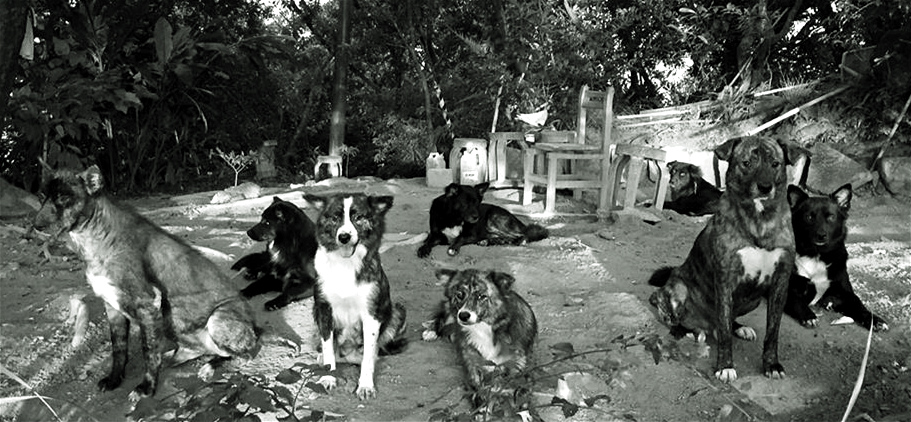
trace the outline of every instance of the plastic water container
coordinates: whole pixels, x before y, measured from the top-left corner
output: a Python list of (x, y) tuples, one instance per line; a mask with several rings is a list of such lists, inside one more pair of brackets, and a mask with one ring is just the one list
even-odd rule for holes
[(460, 184), (469, 185), (475, 185), (487, 181), (487, 155), (486, 148), (481, 148), (475, 147), (463, 152), (459, 162), (460, 166)]
[(484, 139), (466, 138), (456, 138), (453, 143), (453, 147), (450, 153), (450, 166), (452, 170), (453, 180), (461, 184), (465, 184), (472, 185), (488, 181), (488, 174), (487, 141)]

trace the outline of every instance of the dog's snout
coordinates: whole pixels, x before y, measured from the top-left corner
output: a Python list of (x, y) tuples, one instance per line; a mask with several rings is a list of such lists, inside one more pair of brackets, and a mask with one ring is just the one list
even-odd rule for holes
[(773, 186), (772, 184), (759, 183), (758, 185), (757, 183), (757, 188), (760, 193), (764, 195), (766, 195), (772, 192)]
[(458, 313), (458, 317), (461, 322), (468, 322), (471, 318), (471, 314), (466, 311), (462, 311)]
[(343, 232), (338, 234), (337, 239), (340, 244), (348, 244), (351, 240), (352, 237), (350, 233)]

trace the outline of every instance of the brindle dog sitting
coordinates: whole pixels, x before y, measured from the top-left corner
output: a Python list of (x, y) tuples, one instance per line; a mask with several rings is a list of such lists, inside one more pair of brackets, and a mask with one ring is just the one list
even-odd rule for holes
[(782, 378), (785, 373), (778, 356), (778, 337), (789, 277), (795, 261), (795, 247), (788, 201), (786, 165), (795, 160), (800, 148), (790, 143), (765, 137), (752, 136), (731, 139), (715, 149), (715, 156), (730, 163), (726, 174), (727, 188), (719, 202), (720, 207), (697, 238), (685, 262), (678, 268), (658, 270), (650, 283), (664, 286), (649, 299), (658, 308), (660, 316), (672, 329), (714, 334), (717, 342), (716, 378), (729, 383), (737, 378), (733, 363), (732, 348), (732, 335), (751, 340), (757, 336), (751, 328), (738, 325), (734, 318), (754, 310), (765, 296), (768, 305), (762, 357), (762, 371), (770, 378)]

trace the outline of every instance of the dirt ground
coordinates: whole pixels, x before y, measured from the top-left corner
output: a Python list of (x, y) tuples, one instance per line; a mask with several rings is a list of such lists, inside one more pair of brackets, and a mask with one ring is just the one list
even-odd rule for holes
[[(226, 272), (235, 258), (263, 249), (244, 235), (275, 193), (302, 206), (301, 191), (316, 193), (343, 189), (395, 194), (395, 204), (387, 216), (387, 232), (382, 259), (391, 284), (393, 298), (407, 306), (409, 346), (403, 354), (381, 358), (376, 375), (378, 399), (360, 403), (352, 393), (357, 376), (356, 366), (343, 366), (344, 385), (329, 394), (307, 388), (305, 379), (286, 386), (298, 394), (295, 415), (303, 421), (315, 414), (353, 421), (428, 421), (442, 409), (465, 409), (455, 348), (446, 341), (422, 342), (422, 325), (443, 293), (433, 274), (435, 268), (488, 268), (511, 272), (517, 278), (515, 289), (531, 303), (541, 327), (535, 351), (535, 363), (545, 364), (533, 388), (540, 400), (539, 412), (545, 420), (726, 421), (830, 421), (842, 418), (861, 366), (867, 332), (857, 325), (831, 325), (840, 315), (822, 311), (820, 328), (809, 330), (784, 317), (780, 353), (788, 378), (768, 381), (760, 372), (761, 342), (736, 341), (734, 352), (739, 379), (729, 386), (713, 379), (714, 347), (671, 338), (646, 301), (653, 288), (644, 283), (651, 272), (661, 266), (681, 264), (705, 220), (664, 212), (658, 224), (647, 224), (634, 217), (610, 223), (577, 213), (591, 212), (591, 207), (561, 195), (556, 217), (537, 221), (552, 230), (549, 239), (519, 247), (465, 247), (457, 257), (447, 257), (444, 247), (436, 247), (431, 259), (418, 259), (414, 253), (426, 228), (429, 203), (442, 189), (425, 187), (422, 179), (390, 181), (342, 181), (331, 186), (267, 189), (264, 197), (221, 205), (207, 205), (212, 193), (178, 198), (146, 198), (133, 204), (154, 221), (193, 244), (207, 248)], [(82, 262), (59, 241), (49, 246), (50, 259), (42, 252), (43, 240), (24, 240), (20, 232), (28, 223), (24, 219), (0, 221), (0, 363), (46, 398), (65, 420), (124, 420), (131, 407), (126, 395), (140, 380), (138, 337), (134, 329), (128, 379), (115, 391), (100, 394), (94, 386), (110, 366), (110, 346), (102, 304), (85, 282)], [(849, 269), (855, 289), (872, 310), (889, 320), (891, 331), (873, 334), (869, 361), (859, 398), (848, 420), (911, 421), (911, 229), (908, 201), (876, 194), (869, 188), (856, 192), (850, 221)], [(261, 311), (268, 295), (253, 299), (264, 334), (263, 350), (251, 361), (230, 363), (221, 374), (224, 378), (237, 371), (271, 383), (287, 369), (319, 362), (310, 301), (299, 302), (275, 313)], [(601, 396), (569, 419), (551, 402), (558, 376), (574, 372), (585, 376), (563, 375), (572, 388), (571, 401)], [(38, 399), (0, 405), (1, 421), (54, 420)], [(72, 348), (71, 300), (84, 297), (90, 319), (84, 343)], [(196, 366), (184, 365), (163, 371), (163, 386), (156, 397), (163, 400), (195, 376)], [(515, 189), (490, 192), (487, 198), (530, 220), (542, 209), (539, 202), (522, 209)], [(28, 394), (18, 383), (6, 375), (0, 376), (0, 400)], [(764, 335), (763, 306), (742, 320)], [(575, 352), (592, 352), (554, 365), (546, 365), (571, 345)], [(284, 418), (287, 412), (255, 412), (263, 421)], [(234, 278), (238, 288), (245, 286), (243, 278)]]

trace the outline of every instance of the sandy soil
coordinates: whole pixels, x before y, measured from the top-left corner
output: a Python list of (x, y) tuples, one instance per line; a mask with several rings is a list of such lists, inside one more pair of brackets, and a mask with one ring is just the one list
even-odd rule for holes
[[(541, 328), (534, 358), (539, 365), (549, 363), (570, 344), (575, 352), (602, 350), (542, 368), (533, 385), (542, 404), (539, 411), (544, 420), (621, 420), (654, 421), (711, 420), (812, 421), (841, 419), (860, 369), (867, 332), (856, 325), (830, 325), (839, 315), (821, 311), (821, 327), (811, 331), (784, 317), (780, 353), (789, 378), (777, 381), (767, 380), (759, 373), (760, 342), (735, 342), (735, 358), (740, 378), (731, 385), (719, 383), (711, 376), (715, 350), (687, 339), (672, 340), (646, 301), (653, 289), (644, 282), (656, 267), (681, 263), (706, 219), (685, 217), (666, 211), (658, 224), (647, 224), (630, 217), (611, 224), (580, 214), (592, 208), (562, 196), (558, 205), (559, 216), (538, 221), (551, 229), (552, 237), (523, 247), (465, 247), (457, 258), (447, 256), (443, 247), (436, 248), (431, 259), (416, 259), (417, 242), (427, 226), (427, 209), (439, 190), (425, 187), (422, 179), (399, 181), (351, 181), (341, 186), (304, 188), (311, 192), (344, 189), (394, 193), (396, 203), (389, 213), (383, 264), (392, 284), (392, 296), (407, 306), (410, 346), (403, 354), (381, 358), (376, 377), (379, 399), (360, 403), (353, 394), (358, 370), (353, 366), (342, 367), (347, 382), (331, 394), (307, 387), (308, 378), (284, 385), (297, 395), (295, 415), (303, 421), (322, 415), (352, 421), (426, 421), (443, 409), (465, 410), (458, 363), (451, 343), (421, 341), (421, 326), (443, 294), (433, 275), (435, 267), (492, 268), (514, 273), (517, 289), (534, 308)], [(85, 283), (81, 261), (59, 241), (50, 245), (51, 260), (42, 252), (43, 240), (24, 240), (19, 230), (27, 226), (26, 220), (10, 220), (0, 223), (0, 363), (46, 398), (64, 420), (124, 420), (131, 407), (126, 395), (139, 381), (138, 337), (134, 331), (132, 359), (124, 386), (109, 393), (98, 393), (94, 385), (110, 366), (110, 347), (103, 307)], [(911, 270), (908, 203), (861, 189), (856, 194), (851, 219), (849, 270), (857, 293), (875, 311), (890, 321), (890, 332), (874, 334), (862, 390), (849, 420), (911, 421)], [(149, 218), (196, 245), (212, 249), (212, 257), (227, 270), (233, 259), (262, 248), (243, 235), (276, 193), (303, 206), (301, 191), (270, 189), (265, 197), (222, 205), (206, 205), (212, 193), (180, 198), (147, 198), (134, 203)], [(219, 375), (226, 378), (239, 372), (267, 385), (279, 385), (276, 377), (319, 361), (309, 300), (275, 312), (257, 314), (264, 331), (264, 348), (254, 360), (228, 364)], [(572, 386), (573, 400), (603, 396), (568, 419), (557, 406), (548, 406), (560, 374), (579, 371), (586, 376), (564, 376)], [(165, 370), (157, 400), (171, 400), (194, 379), (197, 367), (191, 364)], [(0, 406), (0, 421), (54, 420), (37, 399)], [(73, 325), (67, 321), (73, 300), (84, 297), (90, 322), (82, 345), (72, 347)], [(542, 208), (539, 202), (523, 210), (515, 190), (497, 190), (488, 199), (527, 217)], [(0, 376), (0, 398), (16, 398), (28, 392), (9, 376)], [(742, 320), (764, 334), (764, 306)], [(287, 412), (249, 410), (267, 421), (287, 417)], [(271, 295), (254, 299), (257, 310)], [(235, 277), (238, 289), (246, 283)]]

